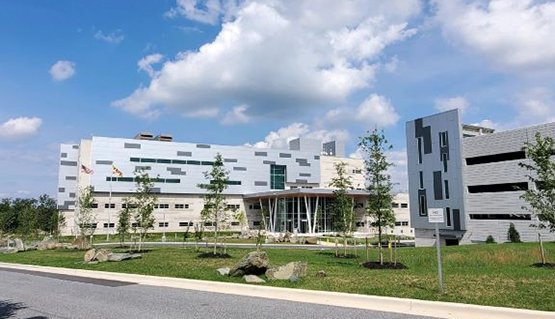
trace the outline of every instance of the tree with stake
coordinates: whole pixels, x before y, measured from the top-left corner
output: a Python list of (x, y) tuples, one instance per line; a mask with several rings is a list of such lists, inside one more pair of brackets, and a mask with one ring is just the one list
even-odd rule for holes
[(344, 255), (346, 257), (347, 237), (354, 229), (354, 209), (353, 200), (348, 197), (348, 191), (353, 189), (351, 178), (347, 173), (347, 163), (344, 162), (334, 163), (335, 171), (335, 175), (328, 186), (334, 188), (333, 195), (334, 193), (334, 200), (331, 206), (331, 215), (333, 222), (334, 228), (342, 234), (344, 246)]
[(122, 210), (119, 211), (118, 216), (117, 232), (120, 239), (120, 245), (123, 246), (126, 236), (130, 233), (131, 225), (131, 220), (132, 210), (135, 206), (130, 198), (124, 198), (123, 201)]
[(360, 138), (359, 146), (365, 157), (365, 168), (366, 178), (368, 183), (367, 190), (369, 194), (369, 199), (366, 213), (372, 220), (370, 225), (378, 229), (378, 234), (380, 262), (383, 266), (383, 260), (382, 237), (383, 229), (389, 227), (394, 227), (395, 223), (395, 214), (392, 208), (392, 203), (393, 197), (391, 193), (393, 184), (387, 170), (394, 165), (387, 160), (386, 152), (393, 148), (388, 142), (383, 131), (375, 130), (366, 136)]
[(139, 232), (139, 242), (138, 251), (141, 251), (143, 241), (145, 238), (148, 231), (149, 230), (154, 228), (154, 219), (153, 212), (157, 201), (157, 197), (153, 190), (154, 183), (148, 174), (141, 171), (135, 173), (136, 190), (133, 199), (135, 205), (136, 205), (134, 217), (137, 226), (136, 228)]
[(80, 230), (80, 234), (82, 238), (83, 248), (87, 246), (88, 238), (92, 237), (95, 231), (96, 227), (96, 215), (93, 211), (93, 205), (95, 204), (95, 200), (93, 196), (93, 189), (91, 185), (80, 190), (79, 198), (77, 202), (77, 209), (78, 213), (77, 216), (78, 226)]
[[(532, 226), (541, 229), (547, 229), (551, 232), (555, 232), (555, 162), (551, 161), (551, 157), (555, 152), (555, 140), (551, 137), (543, 137), (537, 131), (534, 142), (526, 142), (523, 149), (526, 152), (527, 158), (531, 161), (519, 163), (519, 166), (528, 170), (527, 176), (530, 182), (535, 186), (525, 191), (521, 198), (525, 200), (528, 205), (522, 208), (529, 211), (537, 217), (538, 223)], [(541, 235), (538, 231), (538, 235), (540, 246), (540, 253), (542, 260), (542, 264), (546, 263)]]
[(207, 190), (204, 199), (205, 204), (204, 208), (201, 212), (201, 216), (203, 221), (212, 223), (214, 230), (214, 250), (213, 254), (217, 256), (218, 233), (220, 228), (229, 218), (229, 211), (227, 207), (226, 197), (222, 194), (228, 187), (229, 180), (228, 177), (229, 171), (225, 170), (223, 160), (221, 154), (217, 154), (211, 170), (204, 173), (205, 178), (209, 180), (209, 184), (199, 184), (198, 187)]

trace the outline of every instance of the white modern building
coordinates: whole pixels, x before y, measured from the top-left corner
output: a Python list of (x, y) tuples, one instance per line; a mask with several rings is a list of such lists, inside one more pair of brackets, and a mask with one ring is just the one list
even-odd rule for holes
[[(346, 162), (355, 189), (349, 192), (356, 204), (357, 232), (372, 233), (364, 209), (368, 197), (365, 191), (364, 165), (363, 160), (344, 158), (343, 144), (336, 141), (326, 142), (302, 138), (290, 141), (288, 150), (173, 142), (171, 136), (140, 133), (133, 139), (97, 137), (73, 145), (61, 144), (58, 198), (59, 206), (66, 216), (66, 225), (62, 233), (74, 235), (78, 233), (79, 213), (76, 207), (79, 190), (92, 185), (96, 202), (94, 209), (96, 216), (96, 234), (115, 233), (118, 212), (122, 209), (123, 199), (132, 195), (135, 190), (134, 174), (138, 170), (144, 170), (154, 179), (158, 202), (155, 212), (156, 223), (153, 232), (181, 232), (201, 222), (200, 213), (204, 206), (204, 190), (197, 186), (207, 182), (203, 173), (210, 170), (216, 155), (221, 154), (224, 159), (225, 168), (229, 171), (229, 186), (225, 193), (230, 210), (246, 212), (249, 228), (258, 230), (262, 217), (262, 207), (270, 214), (266, 218), (266, 228), (272, 232), (295, 232), (307, 234), (330, 233), (334, 231), (327, 209), (333, 199), (333, 190), (328, 186), (334, 175), (334, 163)], [(399, 226), (389, 231), (395, 234), (413, 235), (409, 219), (407, 195), (397, 195), (395, 210), (399, 212)], [(231, 230), (239, 231), (243, 226), (237, 221), (230, 221)], [(112, 164), (123, 173), (122, 177), (112, 175)], [(92, 174), (87, 174), (86, 169), (92, 170)], [(209, 231), (211, 225), (204, 223)]]
[[(484, 242), (489, 235), (493, 236), (497, 242), (507, 242), (507, 233), (510, 223), (514, 224), (523, 241), (534, 241), (538, 239), (537, 229), (529, 226), (537, 223), (537, 218), (522, 208), (526, 203), (519, 197), (530, 187), (535, 187), (526, 177), (526, 171), (517, 164), (528, 160), (522, 148), (527, 140), (533, 140), (537, 131), (543, 135), (555, 137), (555, 123), (513, 130), (498, 132), (488, 128), (462, 124), (460, 110), (452, 110), (407, 122), (406, 128), (411, 224), (415, 229), (416, 246), (429, 246), (435, 243), (434, 225), (428, 222), (428, 208), (443, 208), (445, 222), (440, 225), (440, 239), (443, 244), (452, 245)], [(555, 240), (555, 235), (543, 230), (542, 235), (548, 240)]]

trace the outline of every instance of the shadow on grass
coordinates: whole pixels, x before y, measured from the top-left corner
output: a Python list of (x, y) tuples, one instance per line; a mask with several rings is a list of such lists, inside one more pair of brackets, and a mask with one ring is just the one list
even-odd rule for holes
[(365, 268), (372, 269), (408, 269), (408, 267), (407, 267), (401, 263), (397, 262), (398, 263), (384, 262), (382, 265), (378, 262), (367, 262), (361, 265)]
[(5, 319), (9, 318), (14, 317), (17, 311), (27, 308), (21, 303), (15, 303), (5, 300), (0, 300), (0, 319)]
[(536, 263), (531, 265), (532, 267), (541, 268), (555, 269), (555, 264), (553, 263), (548, 263), (544, 264), (540, 263)]

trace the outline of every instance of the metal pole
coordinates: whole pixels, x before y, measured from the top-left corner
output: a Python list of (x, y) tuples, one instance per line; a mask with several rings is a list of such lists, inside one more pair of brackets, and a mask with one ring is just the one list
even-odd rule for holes
[(438, 285), (439, 293), (443, 295), (443, 286), (442, 269), (441, 252), (441, 248), (439, 230), (439, 224), (437, 223), (433, 223), (435, 224), (436, 242), (437, 257), (438, 277)]

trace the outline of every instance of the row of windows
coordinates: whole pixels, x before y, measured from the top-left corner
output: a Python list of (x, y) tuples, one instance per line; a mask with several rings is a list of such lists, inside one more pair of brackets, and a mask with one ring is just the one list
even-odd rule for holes
[[(128, 182), (137, 182), (139, 178), (135, 177), (106, 177), (106, 181)], [(150, 180), (155, 183), (180, 183), (180, 179), (176, 179), (166, 178), (168, 179), (160, 178), (151, 178)]]
[(475, 165), (500, 162), (524, 159), (526, 158), (526, 153), (523, 151), (515, 151), (517, 152), (512, 152), (490, 155), (466, 158), (466, 164), (470, 166), (471, 165)]
[(470, 194), (483, 193), (509, 192), (518, 191), (524, 191), (528, 190), (528, 182), (520, 182), (518, 183), (508, 183), (498, 184), (480, 185), (468, 186), (468, 190)]
[(408, 208), (408, 203), (399, 203), (401, 204), (394, 202), (392, 202), (392, 208)]
[(211, 166), (214, 165), (214, 161), (208, 161), (188, 160), (166, 159), (145, 158), (141, 158), (131, 157), (130, 160), (131, 162), (150, 163), (172, 164), (189, 165), (207, 165)]
[[(187, 209), (189, 208), (189, 204), (175, 204), (173, 209)], [(156, 209), (169, 209), (169, 204), (155, 204), (154, 207)], [(116, 204), (112, 203), (111, 204), (107, 203), (105, 205), (104, 203), (104, 208), (108, 209), (110, 208), (114, 209), (116, 208)], [(137, 208), (137, 204), (129, 204), (129, 208), (133, 208), (131, 209)], [(98, 204), (94, 203), (93, 205), (92, 203), (92, 208), (98, 208)], [(123, 204), (122, 203), (121, 208), (127, 208), (127, 204)]]
[[(228, 180), (224, 183), (227, 185), (240, 185), (242, 184), (241, 181), (236, 181)], [(212, 180), (211, 182), (210, 180), (210, 184), (214, 184), (216, 182)]]
[(294, 189), (299, 189), (297, 188), (306, 189), (313, 189), (313, 186), (292, 186), (289, 188)]
[(250, 206), (249, 204), (249, 209), (252, 210), (259, 210), (261, 209), (261, 205), (259, 204), (251, 204)]
[(409, 226), (409, 222), (407, 221), (397, 221), (396, 223), (395, 221), (395, 226)]
[[(190, 227), (194, 226), (194, 222), (179, 222), (179, 227)], [(170, 223), (168, 222), (158, 222), (158, 227), (161, 228), (165, 228), (169, 227)], [(115, 228), (115, 223), (103, 223), (103, 228)], [(97, 223), (92, 223), (94, 224), (86, 224), (84, 225), (88, 228), (97, 228)], [(212, 227), (214, 223), (210, 222), (205, 222), (204, 221), (203, 226), (208, 227)], [(235, 222), (231, 222), (231, 226), (240, 226), (240, 222), (234, 221)], [(139, 227), (139, 223), (132, 223), (132, 227), (134, 228)], [(256, 225), (257, 222), (252, 223)], [(258, 226), (259, 224), (261, 222), (258, 222)]]
[(470, 214), (470, 219), (477, 220), (531, 220), (531, 215), (529, 214)]

